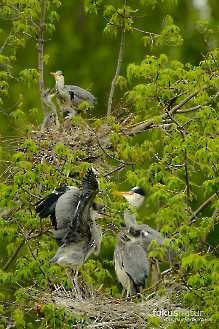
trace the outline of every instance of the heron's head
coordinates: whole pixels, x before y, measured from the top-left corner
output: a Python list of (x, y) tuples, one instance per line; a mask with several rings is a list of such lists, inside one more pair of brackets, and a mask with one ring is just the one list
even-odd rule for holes
[(113, 194), (117, 195), (122, 196), (128, 201), (129, 205), (133, 206), (137, 208), (141, 206), (143, 204), (145, 196), (145, 190), (142, 188), (137, 186), (126, 192), (114, 192)]
[(62, 71), (60, 70), (59, 70), (55, 72), (50, 72), (50, 74), (54, 77), (56, 81), (64, 81), (64, 76)]

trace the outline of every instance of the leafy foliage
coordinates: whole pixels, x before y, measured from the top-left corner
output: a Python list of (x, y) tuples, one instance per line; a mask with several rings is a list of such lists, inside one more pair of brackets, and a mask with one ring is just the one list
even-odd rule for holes
[[(104, 230), (104, 234), (100, 256), (88, 260), (81, 271), (81, 276), (86, 283), (105, 293), (118, 296), (121, 290), (114, 273), (112, 261), (116, 235), (122, 224), (122, 212), (127, 206), (124, 200), (117, 199), (112, 193), (116, 189), (128, 189), (136, 185), (144, 187), (147, 192), (147, 202), (138, 215), (140, 221), (159, 229), (164, 235), (169, 237), (174, 248), (179, 254), (172, 279), (184, 288), (176, 298), (188, 308), (204, 311), (203, 318), (208, 320), (212, 328), (216, 327), (218, 319), (217, 307), (218, 303), (218, 234), (219, 150), (218, 129), (219, 125), (218, 88), (219, 48), (213, 49), (196, 65), (173, 59), (166, 53), (157, 54), (159, 47), (178, 47), (183, 43), (182, 30), (176, 25), (170, 15), (166, 15), (160, 31), (144, 33), (143, 41), (146, 47), (150, 46), (152, 53), (146, 55), (137, 63), (130, 60), (123, 75), (117, 81), (122, 96), (114, 110), (112, 117), (95, 119), (90, 124), (89, 135), (96, 134), (102, 129), (107, 131), (99, 143), (89, 140), (92, 157), (82, 138), (72, 146), (74, 138), (65, 139), (50, 132), (44, 139), (40, 133), (38, 138), (28, 132), (18, 150), (10, 159), (13, 170), (0, 185), (0, 208), (11, 211), (0, 219), (1, 242), (3, 262), (0, 277), (3, 305), (0, 309), (2, 316), (0, 327), (7, 323), (7, 316), (10, 311), (18, 329), (31, 325), (25, 313), (27, 305), (33, 309), (33, 302), (27, 291), (52, 289), (57, 285), (62, 285), (69, 290), (71, 283), (62, 268), (49, 263), (49, 259), (53, 256), (57, 246), (50, 233), (51, 225), (49, 219), (41, 220), (35, 213), (33, 205), (37, 200), (59, 185), (66, 184), (80, 186), (82, 176), (91, 165), (98, 169), (100, 185), (98, 200), (106, 205), (109, 212), (100, 223)], [(0, 103), (8, 95), (11, 82), (14, 76), (17, 49), (26, 45), (27, 39), (37, 36), (40, 17), (40, 1), (12, 1), (4, 0), (0, 8), (0, 15), (5, 18), (14, 18), (6, 42), (9, 46), (4, 54), (0, 53), (0, 65), (4, 68), (0, 73)], [(115, 36), (121, 30), (131, 34), (136, 33), (136, 8), (119, 1), (85, 1), (85, 9), (88, 14), (102, 16), (105, 20), (104, 31)], [(56, 328), (71, 328), (73, 324), (83, 327), (87, 323), (87, 319), (76, 317), (62, 308), (58, 309), (53, 305), (40, 306), (41, 321), (39, 328), (51, 327)], [(60, 5), (59, 1), (47, 0), (45, 32), (49, 37), (54, 30), (58, 15), (56, 11)], [(17, 125), (29, 126), (28, 112), (21, 97), (19, 103), (11, 114)], [(16, 74), (19, 80), (33, 87), (39, 76), (39, 71), (35, 68), (25, 67)], [(73, 119), (73, 127), (87, 134), (86, 124), (80, 116)], [(157, 1), (140, 1), (139, 10), (161, 5)], [(163, 249), (156, 248), (149, 253), (151, 258), (163, 259)], [(199, 29), (212, 36), (215, 32), (205, 23), (199, 22)], [(148, 317), (148, 324), (155, 327), (160, 325), (160, 319)], [(206, 322), (189, 325), (193, 328), (206, 328)], [(16, 301), (16, 307), (7, 308), (8, 298)], [(188, 328), (188, 322), (176, 321), (177, 327)], [(44, 64), (51, 59), (47, 55)], [(6, 31), (0, 31), (5, 37)], [(169, 328), (175, 328), (173, 323)]]

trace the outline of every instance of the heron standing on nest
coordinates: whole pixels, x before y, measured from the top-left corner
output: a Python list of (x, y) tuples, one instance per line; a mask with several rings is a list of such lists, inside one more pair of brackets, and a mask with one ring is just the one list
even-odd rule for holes
[(83, 186), (82, 191), (74, 187), (64, 186), (56, 190), (51, 194), (36, 205), (36, 209), (42, 218), (50, 215), (55, 229), (53, 231), (54, 236), (59, 244), (60, 245), (55, 255), (51, 260), (51, 262), (73, 269), (75, 272), (73, 279), (74, 286), (79, 297), (80, 295), (80, 290), (78, 286), (77, 279), (78, 271), (92, 253), (97, 254), (99, 253), (101, 244), (102, 234), (101, 228), (97, 225), (95, 220), (99, 217), (98, 209), (102, 207), (95, 203), (94, 200), (98, 192), (98, 182), (92, 169), (89, 169), (83, 179)]
[(58, 98), (62, 112), (64, 113), (68, 113), (68, 117), (73, 117), (75, 114), (75, 109), (77, 109), (81, 103), (86, 101), (90, 106), (94, 106), (96, 103), (96, 98), (88, 91), (80, 87), (73, 85), (65, 85), (63, 72), (59, 70), (58, 71), (49, 73), (55, 78), (55, 88), (57, 92)]
[[(51, 260), (52, 263), (55, 263), (74, 270), (73, 285), (77, 294), (81, 299), (81, 295), (77, 280), (78, 272), (80, 268), (92, 253), (97, 254), (99, 253), (102, 235), (101, 228), (95, 222), (97, 212), (95, 211), (94, 200), (98, 192), (98, 182), (95, 174), (92, 169), (88, 169), (87, 173), (83, 179), (83, 185), (82, 192), (79, 192), (73, 188), (65, 187), (56, 192), (62, 194), (61, 197), (54, 193), (54, 199), (52, 203), (52, 197), (50, 198), (52, 205), (48, 209), (56, 223), (58, 236), (55, 235), (60, 245), (55, 255)], [(70, 207), (69, 199), (70, 195), (66, 196), (70, 191), (75, 196), (73, 199), (71, 194), (72, 207)], [(41, 216), (42, 216), (48, 213), (45, 206), (41, 211)], [(60, 218), (64, 227), (58, 226)], [(58, 200), (54, 210), (54, 203), (58, 196)], [(64, 199), (64, 203), (60, 204)], [(45, 213), (43, 213), (43, 209), (45, 209)]]
[(129, 234), (125, 228), (119, 234), (117, 240), (116, 246), (114, 252), (114, 262), (115, 270), (117, 277), (119, 281), (122, 285), (124, 290), (126, 290), (126, 298), (137, 294), (145, 286), (147, 279), (149, 275), (150, 265), (147, 258), (147, 255), (142, 245), (139, 240)]
[[(126, 297), (132, 296), (139, 292), (141, 288), (144, 288), (146, 282), (149, 275), (150, 267), (146, 252), (138, 236), (136, 239), (129, 231), (129, 228), (125, 219), (125, 228), (118, 234), (117, 241), (114, 253), (114, 264), (117, 277), (126, 292)], [(143, 203), (144, 199), (144, 190), (136, 187), (131, 192), (127, 192), (129, 203), (134, 206), (139, 207)], [(113, 192), (117, 195), (121, 195), (122, 192)]]
[[(160, 232), (152, 228), (146, 224), (137, 224), (136, 219), (136, 215), (129, 209), (124, 210), (124, 220), (126, 228), (127, 235), (131, 241), (143, 248), (146, 253), (152, 250), (151, 242), (154, 241), (156, 242), (158, 246), (164, 246), (168, 239), (164, 238)], [(147, 275), (151, 270), (152, 280), (154, 281), (158, 281), (160, 273), (159, 267), (157, 259), (155, 259), (155, 263), (153, 263), (149, 266), (145, 255), (141, 251), (141, 256), (139, 252), (139, 257), (137, 257), (137, 253), (134, 254), (132, 260), (127, 258), (127, 262), (130, 262), (130, 266), (137, 269), (141, 263), (146, 262), (145, 270), (147, 266)], [(114, 192), (115, 195), (123, 196), (128, 201), (129, 205), (135, 208), (139, 208), (143, 204), (145, 197), (145, 192), (143, 188), (139, 187), (133, 187), (130, 191), (124, 192)], [(124, 265), (118, 270), (116, 267), (116, 259), (119, 263), (119, 258), (117, 250), (118, 244), (121, 244), (120, 240), (119, 240), (115, 250), (114, 258), (115, 260), (115, 267), (118, 278), (124, 287), (124, 285), (121, 281), (121, 274), (119, 271), (124, 273), (125, 269)], [(164, 258), (170, 262), (173, 261), (176, 255), (170, 247), (165, 247), (165, 252)], [(141, 272), (143, 278), (144, 271), (142, 266)]]

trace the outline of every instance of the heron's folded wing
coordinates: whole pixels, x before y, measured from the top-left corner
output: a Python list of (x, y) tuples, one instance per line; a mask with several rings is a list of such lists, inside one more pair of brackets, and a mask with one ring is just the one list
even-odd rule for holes
[(130, 241), (125, 244), (125, 245), (123, 257), (123, 265), (126, 272), (132, 279), (134, 282), (136, 286), (144, 286), (146, 280), (149, 274), (149, 264), (145, 250), (144, 250), (140, 244)]
[(93, 95), (88, 91), (80, 87), (73, 85), (65, 85), (65, 89), (68, 91), (73, 93), (74, 97), (78, 97), (77, 98), (82, 100), (87, 101), (92, 105), (95, 105), (96, 101), (96, 99), (94, 95)]

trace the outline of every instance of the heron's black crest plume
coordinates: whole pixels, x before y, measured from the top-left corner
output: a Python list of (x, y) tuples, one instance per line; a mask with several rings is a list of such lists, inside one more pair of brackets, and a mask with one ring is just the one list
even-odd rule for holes
[(142, 196), (146, 196), (144, 195), (146, 194), (144, 189), (141, 187), (135, 186), (137, 187), (135, 187), (130, 191), (134, 191), (133, 192)]

